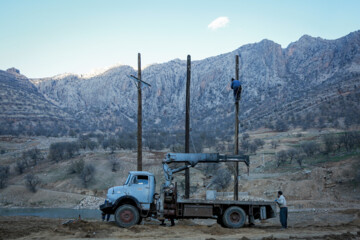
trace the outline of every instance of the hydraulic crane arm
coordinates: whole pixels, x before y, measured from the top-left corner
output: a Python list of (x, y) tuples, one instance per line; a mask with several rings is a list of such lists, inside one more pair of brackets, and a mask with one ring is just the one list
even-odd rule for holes
[[(231, 162), (243, 162), (247, 165), (248, 169), (250, 165), (249, 155), (222, 155), (218, 153), (168, 153), (163, 161), (163, 168), (166, 181), (164, 186), (168, 186), (171, 184), (172, 176), (173, 174), (195, 166), (199, 163), (208, 163)], [(186, 163), (186, 165), (180, 167), (175, 169), (170, 168), (168, 164), (172, 163)]]

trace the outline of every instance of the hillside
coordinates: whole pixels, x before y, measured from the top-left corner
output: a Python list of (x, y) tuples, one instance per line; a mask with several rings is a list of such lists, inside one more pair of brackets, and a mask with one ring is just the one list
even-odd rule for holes
[(18, 134), (41, 135), (57, 134), (67, 132), (69, 126), (74, 123), (74, 119), (67, 113), (53, 103), (47, 100), (25, 76), (21, 75), (19, 71), (15, 69), (9, 69), (6, 71), (0, 71), (0, 135), (11, 134), (18, 135)]
[[(262, 139), (265, 144), (253, 153), (249, 153), (251, 164), (249, 175), (245, 166), (241, 163), (240, 172), (239, 191), (247, 193), (245, 197), (272, 200), (279, 189), (284, 190), (289, 201), (292, 209), (358, 207), (360, 203), (359, 184), (360, 180), (359, 161), (360, 135), (358, 131), (355, 144), (348, 151), (345, 142), (340, 143), (340, 150), (337, 146), (335, 137), (332, 149), (327, 152), (323, 140), (328, 133), (315, 131), (301, 131), (297, 130), (278, 133), (264, 129), (250, 132), (250, 140)], [(0, 147), (5, 151), (0, 154), (0, 163), (2, 167), (9, 167), (9, 172), (0, 191), (0, 206), (15, 207), (46, 207), (97, 208), (99, 203), (105, 198), (108, 187), (122, 185), (125, 181), (129, 172), (136, 169), (136, 152), (129, 149), (112, 151), (98, 146), (93, 149), (81, 148), (70, 158), (60, 159), (53, 159), (50, 154), (52, 145), (58, 142), (67, 142), (76, 144), (78, 139), (74, 138), (20, 137), (8, 137), (2, 136), (0, 140)], [(211, 190), (233, 193), (233, 164), (198, 164), (195, 168), (191, 168), (191, 198), (205, 198), (205, 190)], [(161, 184), (164, 180), (164, 176), (161, 162), (169, 148), (161, 151), (143, 151), (143, 170), (153, 173), (156, 177), (158, 183), (156, 189), (159, 193)], [(81, 161), (86, 165), (92, 165), (95, 169), (90, 181), (85, 184), (79, 171), (74, 168)], [(26, 178), (27, 174), (34, 174), (39, 178), (38, 191), (33, 193), (27, 189)], [(281, 151), (295, 149), (301, 152), (298, 158), (291, 159), (289, 154), (280, 165), (277, 165)], [(174, 174), (174, 182), (177, 182), (181, 197), (184, 193), (184, 172)], [(317, 142), (316, 149), (312, 154), (303, 151), (301, 145), (309, 142)], [(29, 151), (35, 148), (40, 152), (35, 163), (29, 155)], [(228, 179), (227, 183), (219, 185), (217, 178)], [(22, 173), (18, 169), (21, 161), (26, 162)], [(343, 132), (332, 132), (331, 137), (342, 136)], [(88, 197), (99, 197), (101, 200), (93, 199), (87, 203)], [(214, 147), (203, 152), (216, 152)], [(232, 154), (232, 152), (221, 151), (222, 154)], [(274, 147), (272, 141), (277, 141), (278, 146)], [(231, 194), (223, 196), (228, 199), (232, 198)], [(117, 165), (113, 165), (115, 159)]]
[[(335, 40), (326, 40), (305, 35), (284, 49), (280, 45), (268, 40), (264, 40), (258, 43), (245, 45), (232, 52), (198, 61), (192, 61), (191, 96), (191, 123), (194, 133), (201, 131), (226, 136), (232, 132), (233, 112), (233, 101), (229, 81), (234, 75), (235, 55), (240, 55), (240, 77), (243, 83), (243, 90), (240, 116), (243, 129), (253, 129), (264, 126), (275, 128), (278, 121), (284, 121), (290, 127), (300, 126), (306, 128), (311, 126), (324, 127), (347, 127), (353, 124), (359, 124), (360, 42), (360, 30)], [(39, 92), (62, 108), (66, 109), (82, 123), (89, 127), (85, 130), (134, 130), (136, 125), (137, 90), (128, 75), (137, 73), (129, 66), (119, 66), (99, 75), (87, 77), (69, 74), (43, 79), (32, 79)], [(144, 88), (143, 96), (144, 132), (158, 129), (166, 131), (175, 131), (183, 128), (184, 121), (186, 62), (178, 59), (166, 63), (151, 65), (143, 70), (143, 79), (151, 84), (152, 88)], [(337, 103), (343, 102), (347, 108), (339, 110)]]

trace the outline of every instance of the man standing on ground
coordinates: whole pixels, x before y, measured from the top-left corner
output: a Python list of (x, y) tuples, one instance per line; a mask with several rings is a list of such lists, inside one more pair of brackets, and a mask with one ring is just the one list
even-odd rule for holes
[(242, 90), (241, 83), (239, 80), (235, 80), (233, 77), (231, 81), (231, 89), (233, 89), (234, 93), (234, 95), (235, 101), (239, 101), (240, 100), (241, 90)]
[[(102, 215), (102, 221), (104, 221), (105, 220), (105, 216), (106, 217), (106, 221), (109, 222), (110, 216), (111, 215), (103, 212), (101, 213)], [(105, 206), (110, 203), (106, 200), (105, 200), (104, 204), (100, 205), (101, 208), (101, 206)]]
[(288, 210), (285, 197), (283, 195), (282, 191), (278, 191), (278, 199), (275, 200), (275, 201), (278, 205), (280, 208), (280, 220), (282, 227), (282, 229), (286, 229), (287, 227)]

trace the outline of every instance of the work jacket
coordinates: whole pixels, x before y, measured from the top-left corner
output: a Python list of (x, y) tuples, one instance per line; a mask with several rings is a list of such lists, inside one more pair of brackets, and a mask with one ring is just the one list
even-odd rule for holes
[(236, 80), (232, 81), (231, 85), (231, 89), (238, 88), (241, 86), (241, 82), (239, 80)]

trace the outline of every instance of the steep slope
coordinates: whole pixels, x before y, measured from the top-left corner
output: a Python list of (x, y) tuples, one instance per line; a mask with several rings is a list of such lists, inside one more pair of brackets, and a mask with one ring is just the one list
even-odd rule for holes
[[(194, 131), (212, 131), (231, 132), (233, 123), (233, 102), (231, 90), (229, 86), (230, 80), (234, 75), (235, 55), (240, 54), (240, 77), (244, 85), (241, 106), (241, 120), (243, 127), (250, 128), (275, 125), (278, 119), (287, 121), (294, 126), (302, 121), (302, 117), (320, 107), (322, 100), (331, 105), (344, 97), (343, 92), (354, 94), (355, 104), (357, 100), (360, 71), (360, 30), (337, 40), (327, 40), (304, 36), (283, 50), (280, 45), (268, 40), (264, 40), (258, 43), (245, 45), (232, 52), (198, 61), (192, 61), (191, 98), (191, 123)], [(137, 90), (128, 76), (136, 72), (128, 66), (120, 66), (97, 76), (86, 78), (74, 75), (60, 76), (52, 78), (32, 80), (42, 94), (71, 112), (90, 129), (134, 129), (136, 121)], [(175, 130), (183, 128), (184, 122), (186, 62), (177, 59), (166, 63), (153, 65), (143, 70), (143, 79), (151, 84), (152, 88), (145, 88), (143, 92), (144, 129), (154, 129)], [(332, 123), (324, 110), (326, 124), (330, 127)], [(312, 121), (316, 124), (321, 115), (317, 115)]]
[(24, 76), (20, 74), (18, 70), (14, 69), (10, 69), (7, 71), (0, 71), (0, 134), (22, 134), (27, 133), (32, 135), (37, 134), (45, 135), (50, 134), (57, 134), (61, 132), (67, 131), (68, 126), (72, 124), (73, 120), (69, 114), (65, 112), (55, 105), (44, 98), (42, 94), (38, 92), (37, 88)]

